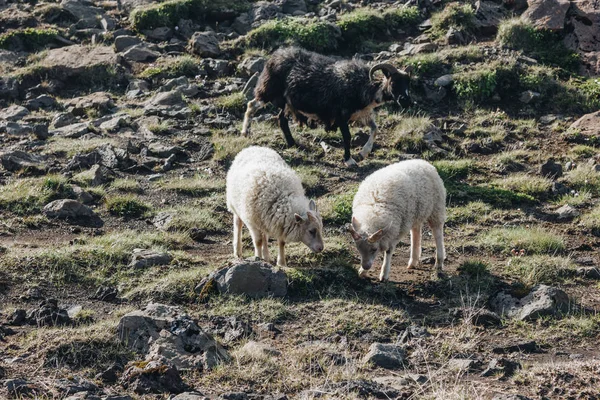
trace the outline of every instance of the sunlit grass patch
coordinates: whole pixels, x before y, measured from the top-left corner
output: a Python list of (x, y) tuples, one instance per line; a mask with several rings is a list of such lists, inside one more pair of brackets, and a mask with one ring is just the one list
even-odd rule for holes
[(143, 192), (143, 188), (141, 186), (139, 182), (134, 179), (120, 178), (113, 181), (110, 186), (111, 188), (120, 192), (130, 193), (134, 193), (139, 194)]
[(541, 198), (547, 197), (551, 190), (552, 186), (552, 179), (521, 173), (517, 173), (506, 176), (507, 177), (493, 181), (493, 184), (499, 187), (513, 191), (530, 195), (534, 197)]
[(481, 201), (473, 201), (461, 206), (457, 206), (447, 207), (447, 224), (454, 224), (475, 223), (487, 219), (489, 215), (493, 212), (494, 208), (490, 205)]
[(470, 159), (462, 159), (458, 160), (441, 160), (433, 162), (433, 164), (436, 168), (441, 177), (444, 181), (452, 179), (461, 179), (466, 178), (469, 174), (475, 167), (475, 162)]
[(511, 276), (530, 286), (542, 283), (553, 285), (563, 281), (574, 273), (575, 269), (575, 264), (569, 257), (565, 257), (544, 255), (531, 255), (533, 256), (512, 257), (507, 261), (506, 270)]
[(225, 186), (225, 180), (212, 176), (197, 175), (193, 177), (176, 177), (160, 181), (159, 185), (162, 190), (172, 191), (192, 196), (198, 196), (212, 192), (224, 190)]
[(528, 254), (552, 254), (559, 253), (565, 250), (565, 244), (564, 239), (560, 234), (545, 230), (540, 227), (533, 227), (529, 228), (523, 227), (515, 227), (513, 228), (503, 227), (501, 228), (494, 228), (480, 235), (476, 243), (483, 248), (492, 251), (498, 251), (507, 253), (514, 249), (518, 251), (522, 249)]
[(588, 163), (577, 165), (574, 170), (568, 171), (564, 179), (575, 189), (581, 191), (588, 191), (595, 195), (600, 194), (600, 172), (595, 170), (595, 166)]
[(324, 222), (333, 224), (342, 225), (351, 221), (352, 211), (352, 205), (353, 199), (358, 188), (357, 186), (348, 188), (343, 193), (337, 194), (331, 194), (320, 198), (319, 203), (321, 207), (320, 212)]
[(13, 212), (19, 215), (27, 215), (39, 213), (45, 205), (54, 200), (75, 197), (72, 187), (64, 176), (57, 175), (50, 175), (40, 178), (26, 178), (10, 181), (4, 185), (0, 185), (0, 207)]
[(114, 215), (127, 218), (137, 218), (151, 215), (152, 211), (152, 206), (142, 201), (133, 195), (123, 195), (121, 196), (111, 196), (106, 198), (105, 202), (108, 212)]
[(194, 290), (197, 285), (207, 276), (210, 271), (210, 267), (206, 266), (201, 266), (193, 268), (171, 271), (166, 275), (157, 277), (149, 282), (139, 284), (134, 286), (128, 291), (124, 293), (124, 297), (137, 301), (142, 300), (144, 301), (149, 300), (157, 302), (175, 303), (179, 304), (193, 302), (197, 296)]
[(426, 145), (424, 136), (433, 129), (437, 129), (433, 125), (432, 120), (428, 117), (417, 117), (405, 116), (391, 129), (390, 138), (394, 147), (407, 151), (411, 151), (415, 152), (423, 150)]

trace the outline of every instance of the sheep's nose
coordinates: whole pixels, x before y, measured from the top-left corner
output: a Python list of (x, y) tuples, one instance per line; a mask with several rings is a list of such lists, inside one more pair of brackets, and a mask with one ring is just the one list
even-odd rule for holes
[(319, 253), (323, 251), (324, 247), (322, 244), (320, 244), (315, 246), (314, 251), (317, 253)]
[(363, 262), (362, 267), (365, 270), (369, 270), (372, 266), (372, 264), (364, 264)]

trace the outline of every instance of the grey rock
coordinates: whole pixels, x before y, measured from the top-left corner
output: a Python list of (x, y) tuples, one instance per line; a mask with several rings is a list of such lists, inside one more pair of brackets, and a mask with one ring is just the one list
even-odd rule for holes
[(158, 41), (166, 41), (172, 38), (173, 34), (172, 30), (170, 28), (166, 27), (159, 27), (152, 30), (148, 30), (144, 31), (144, 34), (150, 39)]
[(15, 398), (28, 397), (39, 392), (39, 388), (32, 383), (23, 379), (8, 379), (3, 382), (3, 385), (6, 389), (10, 396)]
[(398, 390), (402, 391), (406, 390), (406, 386), (417, 385), (422, 385), (428, 382), (429, 378), (425, 375), (413, 373), (405, 373), (401, 375), (382, 376), (374, 378), (375, 382), (391, 387)]
[(215, 78), (225, 76), (229, 74), (231, 70), (230, 62), (226, 60), (217, 59), (209, 58), (205, 58), (200, 62), (200, 66), (203, 68), (207, 75), (211, 78)]
[(498, 4), (492, 1), (484, 1), (478, 0), (475, 4), (475, 27), (483, 34), (488, 35), (495, 34), (501, 21), (505, 19), (507, 15), (503, 4)]
[(556, 210), (557, 218), (560, 221), (566, 221), (571, 220), (577, 217), (581, 214), (577, 209), (567, 204), (563, 205), (563, 206)]
[(269, 264), (261, 261), (241, 261), (229, 267), (224, 268), (211, 274), (196, 287), (198, 294), (206, 284), (211, 281), (216, 283), (217, 288), (220, 293), (239, 294), (243, 294), (253, 298), (258, 298), (271, 296), (276, 297), (284, 297), (287, 293), (287, 276), (283, 270), (275, 269)]
[(284, 0), (282, 4), (282, 9), (283, 13), (288, 14), (294, 14), (299, 11), (303, 13), (307, 13), (307, 7), (305, 1), (306, 0)]
[(243, 72), (249, 76), (251, 76), (257, 73), (261, 73), (267, 60), (263, 57), (252, 56), (246, 58), (239, 64), (238, 69)]
[(402, 367), (405, 359), (405, 352), (404, 347), (393, 344), (373, 343), (370, 347), (368, 353), (363, 358), (363, 363), (371, 363), (376, 366), (388, 369), (393, 369)]
[(476, 370), (480, 368), (481, 364), (478, 360), (468, 359), (451, 359), (448, 363), (448, 369), (452, 370), (463, 371), (472, 371)]
[(55, 200), (49, 203), (44, 207), (43, 212), (48, 218), (69, 219), (74, 220), (90, 218), (96, 217), (96, 216), (93, 210), (87, 206), (75, 200), (69, 199), (58, 199), (60, 200)]
[(0, 100), (4, 100), (9, 101), (16, 100), (19, 96), (19, 83), (17, 79), (13, 77), (5, 76), (0, 76)]
[(62, 76), (66, 81), (70, 78), (76, 77), (87, 71), (109, 67), (114, 68), (118, 65), (119, 59), (113, 48), (108, 46), (99, 46), (73, 45), (60, 48), (48, 50), (46, 57), (38, 63), (40, 67), (53, 70), (58, 75)]
[(218, 40), (216, 36), (213, 32), (196, 32), (192, 37), (189, 42), (192, 52), (202, 57), (218, 57), (221, 53), (221, 52)]
[(541, 95), (539, 92), (536, 92), (531, 90), (528, 90), (523, 92), (520, 94), (519, 99), (522, 103), (528, 104), (537, 98)]
[(131, 126), (131, 117), (127, 115), (118, 115), (106, 121), (102, 122), (99, 126), (99, 128), (109, 133), (116, 133), (120, 129), (124, 127)]
[(596, 267), (581, 267), (577, 269), (577, 275), (578, 275), (585, 278), (590, 279), (600, 280), (600, 269)]
[(151, 89), (150, 85), (146, 80), (140, 79), (134, 79), (129, 82), (129, 83), (126, 90), (129, 91), (135, 90), (139, 90), (144, 93), (150, 91)]
[(102, 301), (108, 302), (112, 302), (116, 300), (118, 295), (118, 289), (114, 287), (106, 286), (100, 286), (97, 290), (93, 298)]
[(49, 109), (56, 108), (58, 105), (57, 101), (53, 97), (46, 94), (43, 94), (33, 99), (31, 99), (25, 102), (26, 108), (32, 111), (43, 109)]
[(111, 182), (116, 178), (116, 174), (112, 170), (105, 166), (100, 164), (96, 164), (91, 167), (89, 171), (83, 173), (91, 186), (99, 186), (104, 185)]
[(84, 204), (89, 204), (93, 202), (94, 200), (93, 196), (88, 192), (84, 190), (79, 186), (73, 184), (72, 188), (73, 192), (75, 195), (77, 200)]
[(154, 97), (149, 100), (147, 104), (150, 106), (182, 106), (184, 103), (183, 99), (182, 94), (179, 90), (174, 90), (166, 92), (161, 92), (157, 93)]
[(500, 315), (525, 321), (534, 320), (546, 316), (557, 316), (567, 312), (570, 307), (570, 302), (567, 294), (563, 291), (557, 288), (544, 285), (536, 285), (528, 295), (521, 299), (518, 299), (502, 291), (491, 300), (492, 309)]
[(57, 136), (74, 139), (81, 137), (89, 132), (89, 124), (86, 122), (82, 122), (80, 123), (72, 124), (55, 129), (52, 131), (52, 135)]
[(469, 41), (469, 36), (463, 31), (459, 29), (453, 28), (455, 27), (450, 27), (447, 32), (445, 36), (445, 40), (446, 44), (451, 45), (466, 45)]
[(30, 317), (31, 321), (39, 327), (44, 326), (53, 326), (70, 324), (71, 320), (66, 310), (59, 307), (57, 301), (53, 299), (47, 299), (41, 303), (39, 307), (32, 312)]
[(68, 112), (62, 112), (64, 113), (59, 113), (54, 116), (52, 120), (51, 125), (55, 128), (59, 128), (67, 126), (75, 123), (76, 122), (76, 118), (72, 113)]
[(132, 259), (129, 266), (135, 269), (139, 269), (146, 268), (159, 265), (168, 265), (172, 260), (172, 256), (167, 253), (162, 253), (151, 250), (145, 249), (134, 249), (132, 255)]
[(150, 49), (146, 44), (140, 43), (141, 44), (134, 45), (126, 49), (122, 54), (124, 58), (128, 61), (133, 62), (150, 62), (156, 60), (160, 56), (160, 52)]
[(565, 24), (565, 18), (570, 5), (569, 0), (528, 0), (528, 8), (520, 17), (532, 23), (534, 26), (552, 31), (562, 31)]
[(586, 114), (570, 125), (570, 129), (574, 131), (578, 131), (585, 135), (596, 136), (600, 136), (600, 110), (589, 114)]
[[(77, 21), (76, 25), (78, 29), (95, 28), (104, 28), (100, 21), (103, 17), (107, 23), (110, 19), (105, 16), (103, 11), (101, 8), (95, 7), (90, 2), (82, 0), (63, 0), (60, 5), (62, 9), (72, 15), (73, 19)], [(110, 24), (110, 28), (114, 27), (114, 22)]]
[(172, 400), (204, 400), (209, 399), (201, 393), (199, 392), (184, 392), (172, 398)]
[(114, 45), (117, 52), (122, 52), (127, 49), (135, 45), (142, 43), (142, 40), (135, 36), (123, 35), (115, 38)]
[(281, 355), (281, 351), (280, 351), (269, 345), (265, 343), (251, 340), (246, 343), (241, 349), (242, 356), (257, 357), (261, 357), (268, 356), (275, 357)]
[(88, 110), (95, 110), (101, 113), (108, 113), (115, 105), (111, 95), (105, 92), (96, 92), (91, 94), (84, 96), (71, 99), (65, 102), (65, 105), (72, 114), (76, 116), (84, 116)]
[(14, 104), (10, 106), (1, 110), (0, 111), (0, 120), (13, 121), (18, 121), (29, 114), (31, 113), (27, 108)]
[(434, 83), (436, 86), (445, 87), (449, 85), (453, 82), (453, 75), (451, 74), (446, 74), (436, 79)]
[(171, 222), (173, 218), (173, 214), (168, 212), (159, 212), (153, 219), (152, 223), (157, 229), (165, 231), (168, 230), (169, 225)]
[(522, 395), (514, 394), (497, 394), (491, 399), (494, 400), (533, 400), (528, 397)]
[(14, 172), (30, 170), (37, 171), (46, 171), (45, 159), (44, 157), (32, 154), (17, 150), (11, 151), (0, 154), (0, 163), (7, 171)]
[(166, 362), (160, 361), (149, 361), (151, 362), (141, 364), (137, 363), (130, 364), (126, 369), (120, 381), (122, 386), (131, 390), (135, 393), (140, 395), (156, 393), (180, 393), (188, 389), (181, 377), (177, 368)]
[(144, 309), (133, 311), (123, 316), (120, 320), (117, 328), (120, 340), (122, 344), (141, 354), (147, 354), (150, 348), (150, 341), (155, 341), (159, 336), (160, 331), (165, 330), (169, 330), (171, 323), (177, 319), (181, 314), (181, 310), (177, 307), (165, 305), (157, 303), (149, 303)]
[(486, 377), (490, 376), (501, 375), (501, 379), (504, 380), (512, 376), (518, 370), (522, 368), (519, 362), (506, 359), (497, 359), (495, 358), (490, 361), (487, 367), (481, 374), (481, 376)]
[(540, 174), (545, 177), (556, 179), (563, 175), (563, 169), (561, 164), (555, 162), (553, 158), (551, 158), (540, 167)]
[(162, 158), (166, 158), (174, 156), (179, 160), (184, 160), (190, 157), (189, 156), (186, 151), (182, 148), (178, 146), (170, 145), (164, 145), (158, 142), (154, 142), (149, 144), (147, 148), (148, 154), (155, 157)]
[(254, 91), (258, 82), (259, 74), (260, 73), (255, 73), (247, 82), (242, 91), (245, 97), (248, 101), (252, 100), (254, 97)]
[(502, 346), (494, 347), (492, 351), (497, 354), (522, 353), (534, 353), (540, 351), (540, 346), (534, 341), (526, 341), (528, 342), (523, 342), (511, 345)]

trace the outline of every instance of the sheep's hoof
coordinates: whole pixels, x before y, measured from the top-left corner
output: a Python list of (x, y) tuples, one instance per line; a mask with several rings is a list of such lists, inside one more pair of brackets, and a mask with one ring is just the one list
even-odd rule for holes
[(248, 129), (244, 130), (243, 128), (241, 131), (241, 136), (247, 137), (250, 136), (250, 130)]
[(432, 280), (442, 280), (447, 278), (447, 275), (443, 272), (440, 270), (435, 270), (432, 274), (431, 276)]
[(356, 161), (355, 161), (352, 157), (347, 160), (345, 160), (345, 163), (347, 167), (351, 167), (356, 166), (358, 165)]
[(366, 276), (367, 272), (367, 270), (365, 270), (361, 267), (360, 269), (359, 267), (358, 274), (360, 278), (361, 276), (361, 278)]
[(389, 277), (386, 277), (380, 276), (379, 279), (380, 282), (387, 282), (389, 281)]

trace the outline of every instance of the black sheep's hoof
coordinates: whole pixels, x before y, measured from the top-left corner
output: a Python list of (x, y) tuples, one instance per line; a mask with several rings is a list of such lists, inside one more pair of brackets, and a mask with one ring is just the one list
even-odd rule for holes
[(366, 158), (361, 154), (359, 153), (356, 157), (356, 161), (359, 162), (363, 161)]

